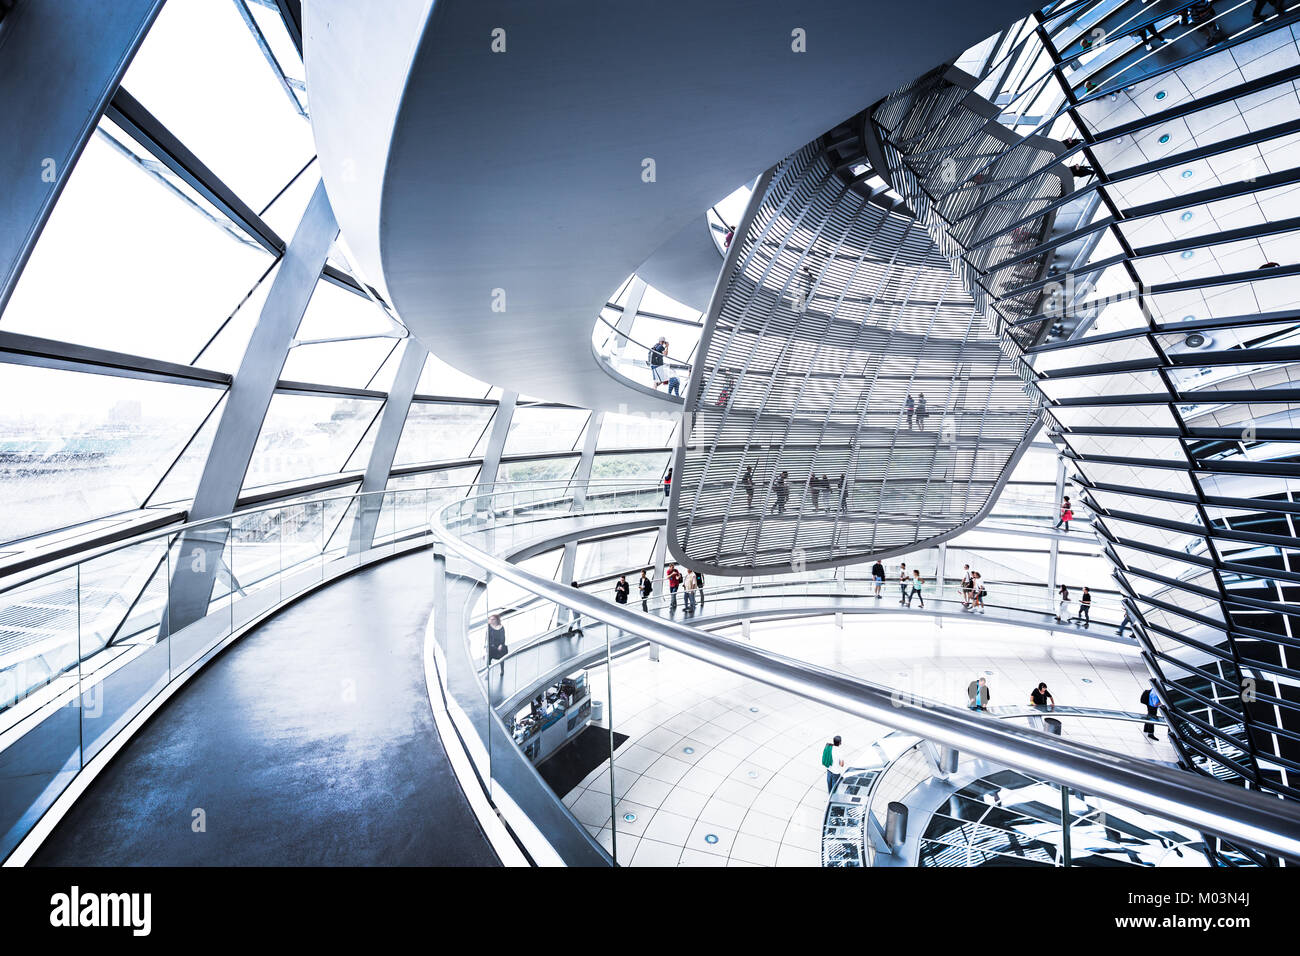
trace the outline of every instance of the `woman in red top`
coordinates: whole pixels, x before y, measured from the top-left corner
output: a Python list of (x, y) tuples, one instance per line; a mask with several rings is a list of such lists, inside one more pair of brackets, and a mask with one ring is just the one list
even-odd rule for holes
[(1069, 529), (1069, 523), (1073, 518), (1073, 513), (1070, 499), (1067, 495), (1063, 500), (1060, 510), (1060, 516), (1053, 530), (1059, 529), (1064, 525), (1064, 531), (1068, 533)]

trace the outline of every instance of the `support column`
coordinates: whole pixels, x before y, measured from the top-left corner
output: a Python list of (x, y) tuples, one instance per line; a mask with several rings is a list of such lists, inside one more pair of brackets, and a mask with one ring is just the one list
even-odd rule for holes
[[(847, 580), (846, 569), (843, 565), (835, 569), (835, 579), (838, 585), (837, 589), (841, 595), (847, 595)], [(835, 615), (835, 625), (842, 630), (843, 626), (844, 616), (842, 611), (838, 611)]]
[(0, 55), (0, 106), (5, 115), (5, 135), (0, 137), (0, 259), (0, 309), (1, 313), (70, 173), (139, 46), (161, 8), (163, 0), (60, 0), (56, 3), (30, 0), (19, 3), (5, 17), (3, 51)]
[[(654, 550), (654, 563), (653, 580), (660, 596), (667, 595), (667, 585), (665, 579), (665, 572), (667, 545), (667, 530), (666, 526), (659, 529)], [(649, 648), (649, 660), (656, 661), (660, 660), (660, 649), (658, 644), (651, 644)]]
[[(232, 513), (281, 371), (338, 229), (323, 183), (319, 182), (281, 262), (230, 389), (188, 517), (192, 522)], [(226, 530), (184, 534), (172, 573), (165, 631), (169, 633), (203, 618), (206, 614), (228, 535)]]
[(500, 397), (485, 450), (478, 480), (474, 491), (475, 495), (491, 494), (494, 489), (502, 454), (518, 399), (518, 392), (504, 392)]
[[(573, 581), (576, 563), (576, 553), (577, 541), (568, 541), (564, 545), (560, 571), (560, 584), (567, 586)], [(574, 615), (570, 609), (563, 607), (557, 607), (557, 624), (571, 621)]]
[(573, 499), (571, 510), (575, 512), (584, 511), (598, 439), (605, 413), (592, 411), (590, 417), (579, 463), (572, 481)]
[[(1055, 594), (1058, 586), (1057, 575), (1059, 548), (1059, 538), (1053, 535), (1049, 543), (1049, 568), (1048, 572), (1049, 594), (1049, 603), (1055, 600)], [(1058, 453), (1057, 462), (1057, 471), (1055, 487), (1055, 498), (1054, 507), (1059, 507), (1064, 495), (1066, 469), (1065, 458)]]
[(364, 494), (370, 492), (379, 492), (385, 489), (412, 399), (422, 373), (428, 353), (427, 348), (413, 337), (409, 336), (380, 418), (375, 438), (360, 489), (361, 493), (349, 543), (348, 555), (358, 554), (371, 548), (384, 498), (383, 494)]

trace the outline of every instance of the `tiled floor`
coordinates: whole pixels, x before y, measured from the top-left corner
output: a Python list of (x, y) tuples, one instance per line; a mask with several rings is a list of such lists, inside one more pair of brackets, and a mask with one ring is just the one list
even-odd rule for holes
[[(619, 864), (638, 866), (818, 866), (826, 789), (820, 754), (824, 743), (835, 734), (843, 735), (849, 763), (889, 729), (711, 667), (664, 649), (658, 663), (641, 653), (614, 663), (612, 716), (615, 729), (630, 736), (615, 754), (613, 816), (608, 763), (563, 798), (576, 817), (609, 849), (615, 845)], [(962, 704), (965, 686), (975, 676), (987, 676), (993, 703), (1022, 703), (1039, 680), (1046, 681), (1059, 703), (1134, 711), (1146, 672), (1135, 652), (1079, 635), (1044, 637), (1043, 632), (975, 621), (937, 625), (934, 620), (903, 616), (847, 619), (842, 631), (826, 621), (779, 622), (753, 626), (753, 643), (881, 683)], [(1166, 743), (1148, 744), (1139, 726), (1078, 719), (1067, 721), (1065, 734), (1152, 759), (1171, 759)], [(607, 698), (604, 667), (589, 672), (596, 700)]]

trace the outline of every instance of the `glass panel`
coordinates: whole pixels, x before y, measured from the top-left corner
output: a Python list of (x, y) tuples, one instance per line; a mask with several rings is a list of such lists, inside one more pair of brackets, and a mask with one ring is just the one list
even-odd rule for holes
[[(69, 180), (3, 314), (2, 329), (181, 363), (190, 363), (225, 319), (234, 311), (274, 260), (182, 182), (164, 176), (157, 162), (106, 119), (101, 125), (102, 135), (92, 136)], [(69, 281), (69, 266), (75, 267), (75, 281)]]
[(218, 389), (6, 364), (0, 377), (0, 445), (5, 457), (0, 479), (6, 505), (0, 517), (0, 541), (11, 540), (138, 508), (223, 393)]
[(577, 409), (519, 406), (514, 411), (504, 449), (505, 455), (514, 455), (553, 451), (570, 450), (575, 447), (589, 415), (586, 410)]
[(244, 483), (246, 489), (297, 479), (332, 474), (341, 470), (381, 407), (380, 400), (278, 393), (273, 398), (262, 426)]
[(394, 461), (394, 466), (401, 466), (458, 459), (468, 457), (476, 442), (487, 427), (496, 406), (443, 404), (437, 403), (413, 402), (410, 407)]
[(127, 72), (122, 85), (252, 208), (263, 209), (315, 153), (309, 125), (289, 101), (233, 3), (166, 3)]

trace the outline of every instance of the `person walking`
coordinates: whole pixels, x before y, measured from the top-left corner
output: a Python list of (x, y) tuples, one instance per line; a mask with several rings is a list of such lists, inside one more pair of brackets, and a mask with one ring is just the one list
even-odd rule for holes
[(788, 471), (782, 471), (774, 484), (774, 490), (775, 498), (773, 507), (776, 514), (783, 516), (789, 492), (788, 485)]
[(885, 570), (883, 565), (878, 559), (873, 565), (871, 571), (873, 580), (874, 596), (877, 600), (882, 596), (881, 592), (885, 577)]
[(1079, 602), (1079, 621), (1086, 630), (1089, 626), (1090, 622), (1090, 607), (1093, 600), (1088, 587), (1083, 586)]
[(753, 466), (749, 464), (744, 471), (741, 482), (742, 486), (745, 490), (747, 497), (747, 509), (752, 510), (754, 490), (753, 471)]
[(666, 577), (670, 592), (670, 611), (675, 610), (677, 606), (677, 592), (682, 583), (683, 579), (680, 571), (676, 568), (675, 564), (670, 563), (667, 568)]
[(972, 592), (972, 603), (974, 608), (981, 614), (985, 613), (984, 600), (987, 594), (983, 579), (979, 572), (972, 572), (973, 591)]
[(1070, 498), (1066, 495), (1060, 507), (1060, 515), (1056, 524), (1054, 530), (1064, 527), (1064, 532), (1069, 533), (1069, 523), (1073, 518), (1073, 513)]
[(1116, 633), (1120, 637), (1124, 637), (1126, 632), (1132, 624), (1131, 616), (1127, 609), (1125, 609), (1122, 621)]
[(1062, 623), (1062, 619), (1063, 615), (1068, 616), (1069, 594), (1067, 586), (1063, 584), (1059, 586), (1057, 597), (1057, 606), (1055, 616), (1056, 623)]
[(842, 473), (839, 482), (839, 509), (841, 513), (845, 513), (849, 511), (849, 485), (846, 478), (846, 475)]
[(925, 420), (927, 413), (927, 406), (926, 399), (923, 392), (919, 394), (916, 406), (916, 416), (918, 425), (918, 429), (923, 430), (925, 426)]
[(906, 398), (904, 407), (907, 425), (908, 430), (912, 430), (915, 410), (915, 402), (912, 395), (908, 393)]
[(698, 580), (695, 572), (688, 569), (685, 577), (684, 612), (689, 615), (694, 613), (696, 608), (696, 595), (698, 584)]
[(1158, 715), (1158, 707), (1160, 703), (1160, 699), (1154, 687), (1143, 691), (1139, 702), (1145, 706), (1147, 721), (1142, 728), (1145, 736), (1154, 741), (1160, 740), (1154, 733), (1154, 723)]
[(923, 588), (924, 584), (920, 569), (914, 569), (911, 584), (911, 589), (908, 595), (907, 602), (907, 606), (910, 607), (913, 597), (919, 597), (921, 608), (924, 608)]
[(639, 591), (641, 598), (642, 608), (643, 612), (648, 612), (648, 600), (653, 592), (653, 583), (647, 573), (647, 570), (642, 570), (639, 584)]
[(508, 653), (508, 647), (506, 641), (506, 633), (499, 614), (494, 613), (488, 616), (487, 625), (487, 660), (489, 669), (493, 661), (501, 661), (499, 674), (504, 675), (504, 658)]
[(614, 590), (615, 594), (615, 603), (625, 606), (628, 602), (630, 591), (630, 585), (626, 578), (626, 575), (622, 575), (616, 583)]
[(705, 600), (705, 577), (702, 572), (696, 571), (695, 574), (697, 586), (698, 600), (700, 605), (702, 606)]
[(673, 468), (669, 467), (663, 478), (663, 489), (664, 497), (668, 498), (670, 494), (673, 472)]
[(838, 734), (824, 746), (822, 757), (822, 764), (826, 771), (828, 792), (834, 791), (845, 768), (845, 763), (838, 748), (842, 747), (842, 738)]
[(974, 589), (974, 580), (968, 563), (963, 566), (963, 574), (960, 585), (962, 608), (968, 611), (972, 605), (972, 597)]
[(983, 711), (987, 710), (988, 705), (991, 695), (985, 677), (980, 677), (968, 684), (967, 691), (969, 709)]
[(905, 563), (900, 563), (900, 572), (898, 580), (900, 591), (900, 605), (906, 604), (907, 593), (910, 587), (911, 577), (908, 571)]

